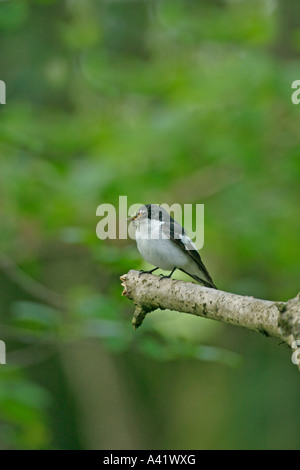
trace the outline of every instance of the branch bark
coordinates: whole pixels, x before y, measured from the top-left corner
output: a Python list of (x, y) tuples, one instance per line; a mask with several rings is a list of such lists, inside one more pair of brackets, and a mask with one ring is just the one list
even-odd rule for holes
[(149, 274), (143, 274), (139, 276), (139, 272), (131, 269), (127, 274), (121, 275), (122, 285), (124, 289), (122, 294), (134, 301), (135, 309), (132, 321), (134, 328), (140, 327), (147, 313), (157, 309), (168, 309), (212, 319), (257, 331), (271, 337), (278, 338), (288, 344), (296, 352), (298, 348), (296, 340), (300, 340), (300, 293), (293, 299), (286, 302), (263, 300), (207, 288), (198, 284), (170, 279), (165, 279)]

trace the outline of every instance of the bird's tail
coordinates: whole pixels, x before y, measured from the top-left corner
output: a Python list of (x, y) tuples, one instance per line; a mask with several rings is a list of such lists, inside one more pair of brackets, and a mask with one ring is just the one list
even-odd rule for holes
[(182, 269), (179, 269), (183, 272), (191, 277), (198, 282), (202, 284), (206, 287), (213, 288), (218, 290), (218, 289), (214, 283), (211, 279), (211, 282), (203, 279), (193, 274), (191, 274), (187, 272)]

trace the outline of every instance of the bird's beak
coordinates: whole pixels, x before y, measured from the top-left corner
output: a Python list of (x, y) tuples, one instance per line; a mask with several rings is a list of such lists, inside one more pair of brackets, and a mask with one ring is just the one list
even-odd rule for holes
[(127, 221), (131, 221), (135, 220), (137, 216), (136, 215), (136, 214), (130, 217), (127, 217)]

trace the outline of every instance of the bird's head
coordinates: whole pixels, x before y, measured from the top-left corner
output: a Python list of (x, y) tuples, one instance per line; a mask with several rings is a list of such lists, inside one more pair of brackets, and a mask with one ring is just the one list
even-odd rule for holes
[(132, 216), (127, 218), (127, 220), (132, 221), (135, 225), (135, 223), (140, 222), (139, 223), (144, 220), (150, 219), (166, 222), (170, 222), (170, 216), (168, 212), (166, 210), (159, 206), (155, 204), (148, 204), (141, 206), (136, 213)]
[(132, 216), (128, 217), (127, 220), (130, 221), (134, 222), (135, 221), (140, 221), (149, 218), (151, 218), (151, 207), (154, 205), (148, 204), (140, 207), (136, 213)]

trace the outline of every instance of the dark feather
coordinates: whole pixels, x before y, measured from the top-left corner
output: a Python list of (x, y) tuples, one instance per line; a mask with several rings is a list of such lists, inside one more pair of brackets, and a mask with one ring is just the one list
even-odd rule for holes
[[(177, 222), (166, 212), (159, 211), (159, 207), (155, 206), (156, 209), (159, 214), (155, 214), (158, 219), (168, 223), (162, 225), (162, 232), (176, 244), (179, 248), (187, 253), (191, 257), (205, 277), (205, 280), (195, 275), (188, 273), (186, 273), (197, 281), (208, 287), (217, 289), (212, 279), (203, 262), (199, 253), (185, 231), (185, 229)], [(184, 234), (187, 238), (186, 243), (183, 243), (182, 238)], [(148, 208), (148, 215), (150, 211), (150, 208)], [(168, 227), (170, 227), (170, 231), (169, 233)], [(181, 271), (185, 272), (182, 268)]]
[(218, 289), (212, 281), (210, 282), (207, 281), (198, 277), (198, 276), (191, 274), (187, 272), (182, 269), (179, 268), (180, 270), (194, 279), (198, 282), (202, 284), (207, 287), (211, 288)]

